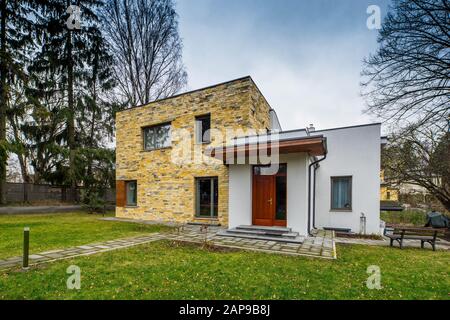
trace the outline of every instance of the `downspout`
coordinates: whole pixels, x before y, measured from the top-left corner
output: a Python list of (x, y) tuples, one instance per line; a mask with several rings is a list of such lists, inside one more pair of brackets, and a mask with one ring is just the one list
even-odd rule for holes
[[(308, 231), (308, 235), (311, 235), (311, 166), (315, 166), (314, 172), (315, 171), (316, 171), (318, 164), (327, 158), (327, 151), (325, 151), (325, 153), (323, 157), (311, 163), (308, 168), (308, 220), (307, 218), (308, 224), (307, 223)], [(314, 204), (313, 219), (313, 228), (315, 228), (315, 172), (314, 173), (314, 181), (313, 200)]]
[[(317, 163), (314, 167), (313, 187), (312, 208), (312, 228), (315, 229), (316, 229), (315, 220), (315, 212), (316, 206), (315, 202), (316, 188), (316, 170), (321, 166)], [(318, 161), (320, 162), (326, 159), (326, 153), (324, 157)]]

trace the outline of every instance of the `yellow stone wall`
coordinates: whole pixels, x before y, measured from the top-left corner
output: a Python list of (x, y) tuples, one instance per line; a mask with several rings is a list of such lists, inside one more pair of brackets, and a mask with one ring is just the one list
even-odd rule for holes
[(249, 118), (251, 127), (259, 130), (264, 129), (270, 129), (270, 118), (269, 114), (270, 110), (270, 107), (265, 98), (256, 86), (251, 86), (250, 89), (251, 102), (250, 113)]
[[(223, 140), (213, 137), (212, 143), (203, 145), (195, 143), (194, 131), (195, 125), (195, 116), (211, 113), (211, 128), (225, 134), (230, 129), (252, 129), (259, 130), (269, 128), (269, 113), (270, 107), (250, 77), (236, 80), (151, 103), (147, 105), (118, 112), (116, 116), (116, 180), (137, 180), (137, 207), (116, 207), (116, 217), (159, 221), (184, 222), (199, 221), (195, 216), (195, 178), (217, 176), (219, 188), (218, 222), (224, 225), (228, 225), (228, 168), (220, 161), (204, 156), (205, 161), (196, 161), (206, 148), (222, 144)], [(172, 147), (150, 151), (144, 151), (143, 144), (142, 128), (171, 121), (172, 127)], [(226, 139), (232, 138), (229, 133)], [(181, 131), (184, 135), (176, 134)]]

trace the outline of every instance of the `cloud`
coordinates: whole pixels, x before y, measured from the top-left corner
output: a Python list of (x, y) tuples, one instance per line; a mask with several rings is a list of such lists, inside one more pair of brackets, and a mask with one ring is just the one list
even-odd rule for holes
[(385, 9), (386, 1), (364, 1), (360, 0), (344, 1), (321, 0), (315, 1), (232, 1), (183, 0), (178, 3), (180, 19), (180, 30), (184, 43), (184, 59), (189, 75), (189, 89), (195, 89), (247, 75), (251, 75), (269, 102), (276, 111), (285, 130), (303, 127), (313, 122), (318, 129), (323, 128), (367, 123), (376, 121), (363, 113), (364, 101), (360, 96), (360, 75), (362, 59), (376, 48), (376, 32), (368, 30), (365, 23), (367, 18), (366, 9), (368, 4), (379, 2)]

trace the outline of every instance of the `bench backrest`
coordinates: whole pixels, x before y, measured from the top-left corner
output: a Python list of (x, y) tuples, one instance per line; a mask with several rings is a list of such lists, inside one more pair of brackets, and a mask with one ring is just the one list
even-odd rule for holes
[(442, 229), (428, 228), (418, 228), (394, 227), (394, 229), (393, 233), (396, 234), (402, 234), (406, 236), (432, 236), (434, 237), (440, 234), (445, 234), (446, 230)]

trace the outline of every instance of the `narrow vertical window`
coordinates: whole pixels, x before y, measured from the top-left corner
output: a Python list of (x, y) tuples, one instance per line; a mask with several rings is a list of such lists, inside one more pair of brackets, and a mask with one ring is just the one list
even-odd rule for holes
[[(275, 186), (276, 194), (276, 206), (275, 219), (278, 220), (286, 220), (287, 216), (287, 178), (286, 171), (283, 172), (279, 172), (279, 174), (275, 177), (276, 187)], [(281, 166), (286, 167), (286, 165), (279, 165)]]
[(213, 218), (218, 216), (218, 180), (217, 176), (212, 178), (196, 178), (196, 216), (200, 217), (204, 217)]
[(340, 211), (338, 210), (347, 211), (352, 211), (352, 177), (346, 176), (342, 177), (331, 177), (331, 210)]
[(209, 114), (203, 116), (199, 116), (195, 118), (196, 124), (196, 142), (199, 143), (210, 143), (211, 139), (210, 135), (211, 123), (211, 118)]
[(126, 184), (126, 205), (129, 206), (136, 206), (137, 204), (137, 182), (135, 181), (127, 181)]

